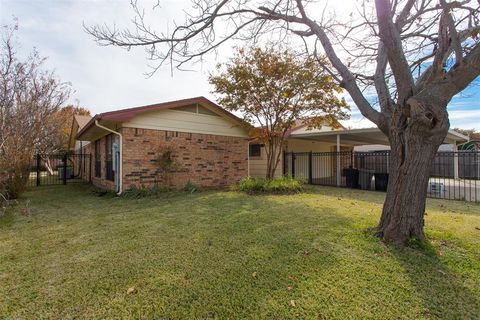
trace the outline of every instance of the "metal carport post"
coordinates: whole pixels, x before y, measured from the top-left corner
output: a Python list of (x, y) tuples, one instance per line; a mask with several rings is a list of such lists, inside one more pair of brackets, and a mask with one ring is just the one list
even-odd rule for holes
[(337, 186), (340, 187), (341, 185), (341, 180), (340, 161), (340, 134), (338, 134), (336, 135), (337, 145), (337, 149), (336, 147), (337, 153), (336, 158), (337, 158), (336, 162), (337, 168), (337, 176), (336, 178), (337, 182)]

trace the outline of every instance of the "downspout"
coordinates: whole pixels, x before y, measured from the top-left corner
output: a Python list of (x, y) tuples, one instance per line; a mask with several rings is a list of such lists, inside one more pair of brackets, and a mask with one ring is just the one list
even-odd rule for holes
[(123, 146), (123, 139), (122, 134), (116, 131), (110, 129), (106, 127), (99, 124), (98, 120), (95, 120), (95, 125), (100, 128), (105, 130), (111, 133), (118, 135), (119, 139), (120, 146), (119, 151), (120, 155), (119, 164), (119, 190), (117, 193), (118, 197), (122, 194), (123, 190), (123, 151), (122, 152)]
[(247, 148), (247, 177), (250, 177), (250, 157), (249, 153), (250, 147), (250, 141), (248, 141)]

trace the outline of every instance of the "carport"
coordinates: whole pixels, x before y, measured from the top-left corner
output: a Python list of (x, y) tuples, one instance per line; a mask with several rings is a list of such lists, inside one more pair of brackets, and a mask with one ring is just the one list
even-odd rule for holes
[[(303, 139), (317, 141), (336, 145), (336, 152), (341, 154), (341, 146), (349, 146), (353, 147), (357, 146), (374, 145), (381, 145), (388, 146), (389, 144), (388, 138), (377, 128), (364, 128), (360, 129), (336, 130), (330, 131), (303, 132), (298, 134), (292, 133), (291, 138)], [(468, 137), (453, 130), (449, 130), (443, 144), (451, 144), (454, 148), (454, 152), (458, 152), (458, 145), (468, 141)], [(454, 178), (459, 179), (459, 171), (458, 154), (454, 158)], [(341, 170), (336, 170), (336, 185), (341, 186), (342, 173)], [(341, 168), (341, 156), (336, 156), (336, 168)], [(386, 161), (388, 161), (388, 157), (386, 157)]]

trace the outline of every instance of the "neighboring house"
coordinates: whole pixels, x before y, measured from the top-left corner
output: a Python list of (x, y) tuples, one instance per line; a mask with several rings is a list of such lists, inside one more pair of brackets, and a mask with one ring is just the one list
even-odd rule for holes
[[(120, 192), (134, 186), (142, 186), (151, 187), (156, 185), (181, 188), (189, 181), (202, 187), (225, 187), (233, 184), (248, 175), (248, 148), (249, 142), (248, 129), (242, 120), (204, 97), (194, 98), (108, 112), (96, 115), (83, 126), (78, 122), (73, 124), (76, 149), (75, 153), (91, 153), (92, 173), (91, 182), (98, 187)], [(176, 164), (168, 180), (161, 174), (162, 170), (159, 165), (159, 157), (168, 153), (172, 153), (172, 159)], [(85, 140), (90, 144), (80, 147)]]
[(76, 134), (90, 121), (92, 117), (87, 115), (74, 115), (73, 119), (72, 124), (69, 143), (69, 149), (71, 150), (78, 151), (82, 149), (87, 146), (90, 142), (88, 141), (81, 141), (76, 139)]

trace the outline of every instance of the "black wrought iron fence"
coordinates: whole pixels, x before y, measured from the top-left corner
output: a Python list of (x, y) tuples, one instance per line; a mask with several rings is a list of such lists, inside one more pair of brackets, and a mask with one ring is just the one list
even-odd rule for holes
[(334, 186), (346, 186), (346, 181), (345, 177), (342, 177), (342, 169), (352, 166), (353, 157), (351, 152), (305, 152), (301, 153), (285, 153), (285, 168), (284, 173), (293, 177), (304, 180), (310, 184), (314, 184)]
[(89, 154), (59, 154), (36, 154), (33, 158), (30, 167), (30, 174), (28, 182), (28, 186), (38, 186), (45, 185), (66, 184), (72, 182), (91, 181), (91, 163)]
[[(310, 184), (358, 188), (366, 190), (372, 190), (385, 191), (387, 187), (390, 169), (390, 151), (380, 152), (322, 152), (284, 153), (284, 174), (305, 180)], [(438, 152), (431, 167), (431, 176), (428, 183), (428, 196), (437, 198), (480, 202), (480, 151), (463, 151), (461, 152)]]

